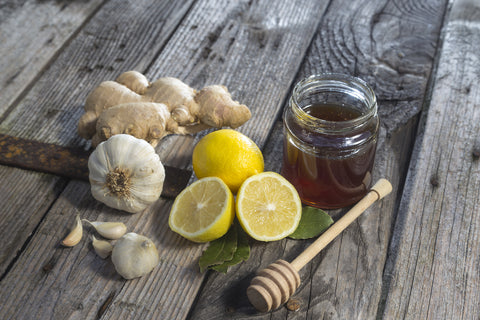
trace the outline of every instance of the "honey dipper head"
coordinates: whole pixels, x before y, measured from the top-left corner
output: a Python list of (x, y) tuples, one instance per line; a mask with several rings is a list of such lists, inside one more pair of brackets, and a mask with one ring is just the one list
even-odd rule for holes
[(286, 302), (296, 290), (300, 284), (300, 278), (298, 272), (287, 262), (283, 260), (278, 260), (259, 272), (256, 277), (252, 279), (250, 286), (247, 289), (247, 295), (250, 302), (259, 312), (267, 312), (271, 310), (276, 309)]

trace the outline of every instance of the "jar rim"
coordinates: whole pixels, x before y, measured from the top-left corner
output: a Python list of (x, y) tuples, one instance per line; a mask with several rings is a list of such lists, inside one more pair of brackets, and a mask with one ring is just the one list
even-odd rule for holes
[[(322, 73), (311, 75), (299, 81), (294, 87), (291, 97), (291, 107), (298, 117), (309, 124), (323, 130), (327, 129), (340, 130), (358, 126), (366, 122), (371, 118), (377, 114), (377, 103), (375, 94), (372, 88), (363, 80), (357, 77), (338, 73)], [(315, 117), (307, 113), (300, 105), (299, 98), (304, 91), (312, 85), (316, 85), (325, 81), (325, 87), (326, 91), (331, 91), (337, 86), (347, 88), (360, 94), (366, 101), (367, 111), (360, 116), (349, 120), (341, 121), (335, 121), (327, 120)]]

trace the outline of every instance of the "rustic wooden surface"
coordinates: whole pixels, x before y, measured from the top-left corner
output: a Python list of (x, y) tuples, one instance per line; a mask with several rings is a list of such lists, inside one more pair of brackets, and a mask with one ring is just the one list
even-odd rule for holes
[(480, 101), (480, 88), (476, 85), (480, 71), (480, 57), (478, 45), (480, 38), (480, 2), (470, 0), (463, 0), (454, 2), (444, 29), (444, 41), (436, 74), (433, 80), (433, 90), (430, 104), (423, 117), (422, 124), (414, 149), (415, 162), (411, 163), (402, 197), (392, 245), (392, 257), (387, 269), (391, 279), (386, 302), (385, 317), (395, 319), (478, 319), (480, 315), (479, 293), (480, 277), (479, 251), (480, 247)]
[[(318, 72), (339, 72), (360, 76), (373, 86), (379, 102), (381, 128), (374, 177), (387, 177), (394, 183), (394, 193), (370, 209), (301, 271), (302, 284), (294, 296), (300, 303), (300, 311), (292, 312), (283, 307), (268, 314), (258, 314), (246, 299), (245, 290), (255, 272), (279, 258), (291, 260), (311, 241), (284, 240), (271, 243), (250, 242), (252, 249), (250, 260), (230, 269), (227, 274), (200, 273), (196, 261), (206, 246), (190, 243), (168, 230), (167, 221), (172, 200), (161, 199), (142, 214), (124, 214), (94, 201), (87, 183), (10, 167), (0, 167), (0, 238), (0, 319), (250, 319), (477, 319), (479, 314), (479, 257), (480, 161), (480, 92), (475, 83), (480, 73), (478, 55), (480, 7), (476, 0), (390, 1), (386, 0), (278, 1), (228, 1), (198, 0), (172, 1), (54, 1), (0, 0), (0, 133), (67, 146), (88, 148), (90, 143), (76, 136), (76, 125), (87, 93), (101, 81), (113, 79), (123, 71), (134, 69), (145, 73), (150, 79), (172, 75), (197, 88), (218, 82), (227, 86), (235, 98), (250, 107), (254, 117), (238, 130), (250, 136), (263, 149), (267, 170), (279, 171), (282, 151), (281, 113), (295, 80)], [(139, 279), (126, 281), (116, 274), (110, 261), (97, 258), (87, 240), (72, 249), (59, 246), (76, 213), (90, 220), (122, 220), (131, 230), (151, 237), (161, 252), (161, 263), (151, 274)], [(194, 144), (205, 132), (195, 136), (170, 136), (156, 150), (166, 164), (191, 170), (191, 154)], [(329, 212), (337, 219), (345, 211)]]

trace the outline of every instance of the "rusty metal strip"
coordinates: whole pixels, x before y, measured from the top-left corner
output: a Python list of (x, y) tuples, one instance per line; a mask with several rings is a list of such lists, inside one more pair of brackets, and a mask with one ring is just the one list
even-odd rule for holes
[[(53, 174), (67, 178), (88, 181), (88, 159), (91, 152), (78, 148), (64, 147), (52, 144), (0, 134), (0, 164), (24, 169)], [(162, 196), (168, 198), (174, 198), (186, 187), (192, 174), (190, 170), (181, 169), (169, 166), (165, 166), (166, 176)]]

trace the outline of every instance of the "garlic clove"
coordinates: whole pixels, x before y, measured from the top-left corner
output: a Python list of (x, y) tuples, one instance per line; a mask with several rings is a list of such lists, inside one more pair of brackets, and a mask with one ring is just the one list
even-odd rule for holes
[(97, 221), (91, 222), (85, 219), (82, 220), (86, 222), (96, 229), (97, 232), (102, 236), (108, 239), (115, 240), (120, 238), (126, 233), (127, 229), (126, 225), (120, 222), (107, 222)]
[(103, 240), (99, 240), (94, 237), (96, 236), (91, 235), (92, 241), (92, 245), (97, 255), (101, 257), (102, 259), (106, 259), (111, 253), (113, 249), (113, 248), (112, 244), (107, 241)]
[(143, 276), (152, 271), (159, 262), (159, 255), (154, 243), (147, 237), (132, 232), (125, 235), (117, 241), (113, 248), (112, 255), (112, 261), (117, 272), (125, 279), (131, 279)]
[(63, 240), (61, 243), (64, 246), (68, 247), (72, 247), (79, 243), (83, 235), (83, 229), (81, 220), (78, 214), (76, 217), (76, 223), (75, 225), (70, 232)]

